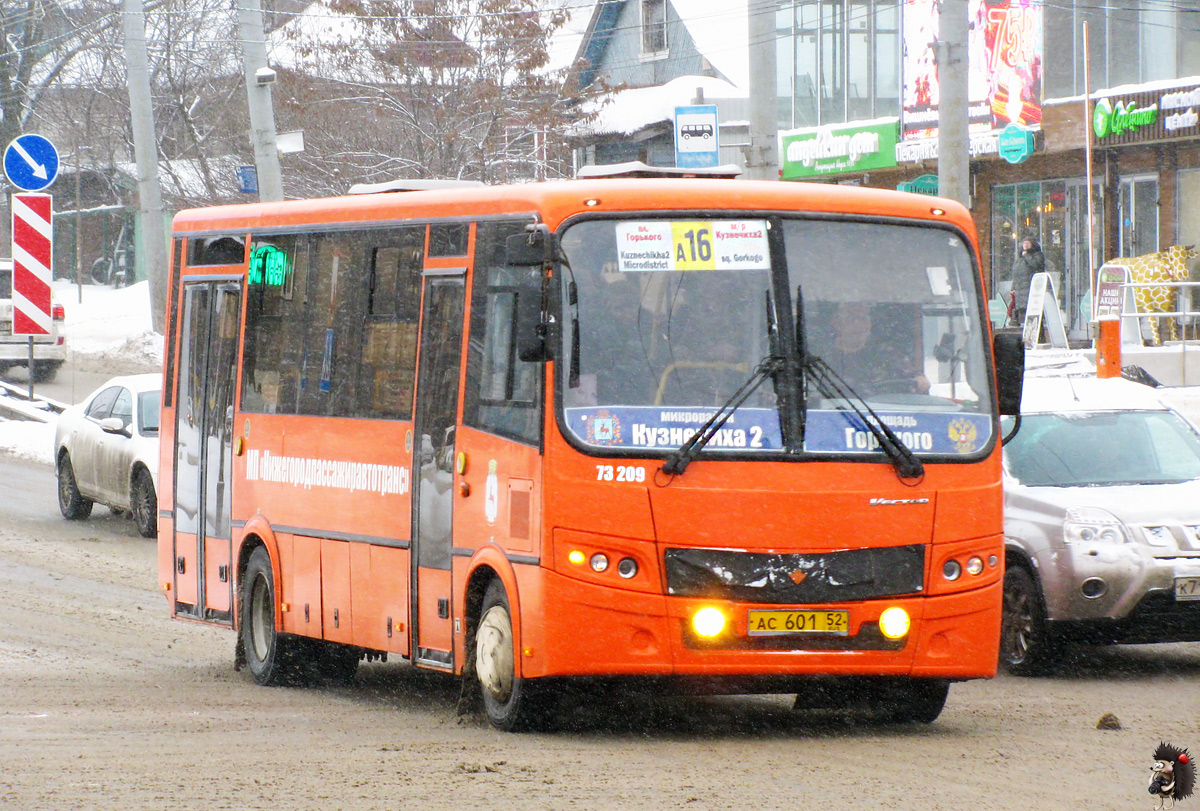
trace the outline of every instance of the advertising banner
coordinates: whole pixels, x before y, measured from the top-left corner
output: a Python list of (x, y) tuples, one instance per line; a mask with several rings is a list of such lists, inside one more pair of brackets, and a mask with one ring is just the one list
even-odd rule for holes
[[(999, 130), (1010, 124), (1037, 125), (1041, 123), (1043, 23), (1041, 3), (1034, 0), (969, 0), (968, 62), (969, 129), (973, 132)], [(903, 7), (903, 109), (901, 136), (903, 140), (935, 137), (937, 132), (939, 93), (937, 70), (938, 31), (938, 3), (934, 0), (905, 0)]]

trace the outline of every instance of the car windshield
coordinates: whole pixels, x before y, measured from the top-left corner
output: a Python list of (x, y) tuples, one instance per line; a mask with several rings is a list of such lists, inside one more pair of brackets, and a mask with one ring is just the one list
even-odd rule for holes
[(1015, 437), (1004, 448), (1005, 465), (1010, 475), (1026, 486), (1106, 486), (1128, 484), (1167, 484), (1200, 479), (1200, 436), (1175, 413), (1167, 411), (1132, 411), (1025, 415)]
[(159, 434), (160, 391), (150, 391), (138, 394), (139, 410), (139, 432), (144, 435), (155, 435)]
[[(938, 228), (828, 219), (594, 220), (573, 224), (561, 236), (565, 265), (561, 397), (566, 425), (577, 440), (594, 446), (676, 450), (765, 363), (773, 364), (794, 342), (780, 339), (799, 323), (806, 348), (868, 402), (911, 450), (929, 454), (970, 454), (984, 449), (992, 439), (991, 394), (975, 269), (968, 246), (954, 233)], [(780, 406), (787, 396), (777, 372), (764, 379), (705, 446), (704, 452), (771, 453), (800, 440), (784, 436)], [(846, 400), (809, 375), (802, 450), (812, 453), (877, 454), (879, 445)]]

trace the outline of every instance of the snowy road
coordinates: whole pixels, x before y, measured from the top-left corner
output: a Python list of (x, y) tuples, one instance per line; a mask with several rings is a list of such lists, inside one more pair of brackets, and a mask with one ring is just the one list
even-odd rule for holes
[[(674, 698), (619, 695), (563, 715), (561, 732), (508, 736), (475, 719), (456, 720), (454, 679), (415, 672), (401, 662), (365, 665), (350, 688), (261, 689), (232, 669), (233, 633), (169, 620), (165, 600), (156, 587), (155, 543), (138, 537), (132, 523), (98, 508), (92, 521), (70, 523), (57, 516), (53, 476), (46, 467), (0, 459), (0, 770), (0, 807), (16, 809), (279, 809), (379, 809), (465, 807), (488, 809), (905, 809), (1139, 808), (1146, 803), (1150, 756), (1160, 739), (1200, 749), (1200, 644), (1084, 650), (1067, 675), (1041, 680), (1003, 678), (955, 685), (942, 718), (929, 727), (882, 727), (849, 723), (844, 717), (794, 716), (789, 697)], [(1099, 731), (1095, 723), (1107, 711), (1119, 717), (1123, 730)]]

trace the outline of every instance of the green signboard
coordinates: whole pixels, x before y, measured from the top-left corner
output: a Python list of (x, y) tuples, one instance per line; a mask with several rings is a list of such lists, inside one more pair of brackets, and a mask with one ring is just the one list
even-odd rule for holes
[(1096, 104), (1093, 113), (1093, 129), (1098, 139), (1103, 139), (1112, 136), (1119, 136), (1127, 132), (1134, 132), (1154, 126), (1158, 121), (1158, 105), (1140, 106), (1137, 100), (1117, 101), (1114, 105), (1109, 98), (1101, 98)]
[(1002, 158), (1010, 164), (1020, 164), (1029, 158), (1034, 152), (1034, 132), (1020, 125), (1010, 123), (1000, 133), (998, 137), (998, 151)]
[(895, 148), (897, 140), (898, 120), (863, 126), (829, 126), (781, 134), (782, 179), (789, 180), (865, 171), (896, 166)]
[(897, 190), (908, 192), (933, 196), (937, 196), (939, 192), (939, 180), (937, 175), (930, 174), (926, 174), (909, 181), (900, 182), (897, 186)]

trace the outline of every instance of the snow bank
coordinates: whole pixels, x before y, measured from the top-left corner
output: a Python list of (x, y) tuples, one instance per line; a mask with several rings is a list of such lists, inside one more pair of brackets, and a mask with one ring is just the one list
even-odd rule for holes
[(70, 281), (56, 280), (53, 284), (53, 294), (57, 303), (63, 305), (65, 312), (65, 331), (71, 363), (78, 369), (115, 375), (157, 371), (161, 369), (163, 353), (163, 337), (152, 331), (149, 283), (144, 281), (123, 289), (99, 285), (84, 285), (80, 288)]

